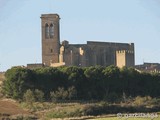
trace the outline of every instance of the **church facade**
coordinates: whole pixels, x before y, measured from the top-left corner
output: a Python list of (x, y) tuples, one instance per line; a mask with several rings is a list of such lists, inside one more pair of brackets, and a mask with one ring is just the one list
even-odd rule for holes
[(82, 67), (99, 65), (104, 66), (114, 65), (120, 67), (126, 66), (129, 67), (134, 66), (135, 64), (134, 43), (123, 43), (105, 42), (101, 42), (89, 41), (88, 40), (86, 44), (71, 44), (67, 41), (65, 40), (60, 43), (60, 18), (58, 14), (42, 14), (41, 17), (42, 40), (42, 63), (46, 66), (58, 67), (59, 66), (82, 66)]

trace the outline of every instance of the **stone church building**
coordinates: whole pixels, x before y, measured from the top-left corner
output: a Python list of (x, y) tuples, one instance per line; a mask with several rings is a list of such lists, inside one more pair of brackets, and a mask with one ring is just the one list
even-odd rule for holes
[(135, 66), (134, 43), (123, 43), (103, 42), (87, 41), (87, 44), (71, 44), (67, 41), (65, 40), (60, 43), (60, 18), (58, 14), (42, 14), (41, 17), (42, 38), (42, 63), (46, 66), (58, 67), (59, 66), (83, 66), (81, 67), (98, 65), (105, 66), (114, 65), (119, 67), (128, 66), (126, 67)]

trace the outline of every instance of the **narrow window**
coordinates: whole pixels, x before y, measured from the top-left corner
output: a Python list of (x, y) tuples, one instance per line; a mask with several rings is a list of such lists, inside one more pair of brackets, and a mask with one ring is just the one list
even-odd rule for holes
[(50, 38), (53, 38), (54, 34), (54, 28), (53, 24), (51, 24), (49, 30)]
[(50, 52), (53, 53), (53, 49), (50, 49)]
[(48, 39), (49, 37), (49, 27), (47, 23), (45, 26), (45, 38)]

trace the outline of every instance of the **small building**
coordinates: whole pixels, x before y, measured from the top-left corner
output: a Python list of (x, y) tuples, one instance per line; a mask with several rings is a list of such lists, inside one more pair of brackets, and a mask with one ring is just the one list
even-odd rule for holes
[(158, 63), (145, 63), (147, 62), (144, 63), (140, 65), (135, 65), (135, 69), (136, 69), (141, 72), (154, 73), (160, 73), (160, 64)]
[(27, 64), (27, 68), (30, 69), (40, 68), (46, 66), (44, 64), (40, 63), (34, 63), (36, 64), (32, 63), (34, 64)]

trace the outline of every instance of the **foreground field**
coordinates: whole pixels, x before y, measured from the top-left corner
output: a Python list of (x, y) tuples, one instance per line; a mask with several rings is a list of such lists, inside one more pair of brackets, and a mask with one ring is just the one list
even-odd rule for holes
[(17, 105), (19, 104), (14, 101), (6, 99), (2, 99), (4, 100), (0, 100), (0, 113), (5, 113), (10, 115), (21, 114), (29, 114), (29, 112), (28, 112), (25, 110), (24, 110)]
[[(77, 120), (82, 120), (86, 119), (91, 120), (160, 120), (160, 118), (156, 118), (152, 119), (148, 117), (148, 118), (126, 118), (119, 118), (112, 114), (111, 115), (103, 116), (98, 116), (102, 118), (96, 118), (96, 116), (87, 116), (86, 117), (85, 112), (91, 110), (89, 106), (103, 104), (101, 103), (50, 103), (46, 102), (40, 103), (33, 103), (32, 105), (28, 105), (25, 103), (19, 103), (13, 100), (9, 99), (0, 99), (0, 118), (11, 118), (12, 116), (23, 115), (27, 116), (27, 117), (31, 116), (32, 117), (37, 117), (38, 119), (47, 120), (54, 119), (56, 120), (57, 118), (60, 119), (69, 118), (67, 119), (69, 120), (73, 120), (73, 118), (71, 117), (74, 117), (74, 120), (79, 119)], [(85, 117), (81, 117), (84, 116), (81, 114), (84, 114)], [(87, 111), (83, 111), (86, 110), (88, 110)], [(159, 115), (160, 114), (156, 115), (159, 116)], [(70, 118), (72, 118), (72, 119), (68, 119)], [(30, 120), (32, 120), (31, 118)]]
[(115, 117), (111, 117), (109, 118), (105, 118), (91, 119), (88, 120), (160, 120), (159, 116), (158, 118), (150, 119), (152, 118), (121, 118)]
[(3, 120), (12, 119), (10, 118), (17, 120), (17, 118), (19, 118), (23, 116), (33, 116), (29, 111), (24, 109), (19, 106), (19, 103), (13, 100), (9, 99), (0, 99), (0, 120), (1, 120), (5, 119)]

